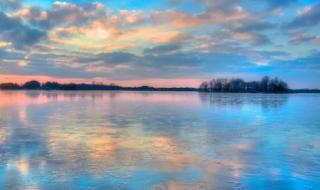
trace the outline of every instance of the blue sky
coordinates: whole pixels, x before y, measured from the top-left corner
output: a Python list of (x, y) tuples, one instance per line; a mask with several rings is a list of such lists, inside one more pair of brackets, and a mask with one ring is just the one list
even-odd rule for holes
[(247, 80), (258, 79), (265, 75), (273, 77), (277, 76), (287, 81), (292, 88), (320, 88), (320, 52), (319, 48), (320, 40), (320, 3), (315, 0), (262, 0), (258, 2), (253, 0), (169, 0), (149, 1), (137, 0), (119, 1), (113, 0), (107, 1), (69, 0), (65, 1), (19, 0), (1, 0), (0, 5), (0, 80), (21, 82), (29, 79), (90, 82), (94, 81), (111, 82), (128, 85), (183, 86), (196, 86), (203, 80), (222, 77), (230, 78), (241, 77)]

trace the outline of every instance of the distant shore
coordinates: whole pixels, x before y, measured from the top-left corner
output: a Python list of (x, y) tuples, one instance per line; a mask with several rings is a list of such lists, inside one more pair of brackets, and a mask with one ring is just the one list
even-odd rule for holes
[(0, 91), (127, 91), (148, 92), (197, 92), (205, 94), (210, 94), (215, 93), (213, 94), (229, 93), (234, 94), (238, 93), (257, 94), (284, 94), (313, 93), (320, 93), (320, 89), (292, 89), (286, 92), (280, 92), (282, 93), (274, 92), (204, 92), (200, 90), (197, 88), (188, 87), (184, 88), (177, 87), (169, 88), (160, 88), (145, 86), (141, 86), (143, 87), (124, 87), (113, 89), (72, 89), (74, 90), (66, 89), (1, 89), (0, 87)]
[(211, 81), (202, 83), (199, 88), (187, 87), (156, 87), (148, 86), (126, 87), (118, 86), (120, 85), (110, 84), (108, 85), (100, 83), (94, 83), (90, 84), (82, 83), (78, 84), (74, 83), (62, 84), (55, 82), (49, 82), (41, 83), (37, 81), (30, 81), (23, 84), (22, 85), (14, 83), (0, 83), (0, 90), (31, 90), (54, 91), (175, 91), (177, 92), (182, 91), (186, 91), (206, 93), (265, 93), (269, 94), (304, 93), (320, 93), (320, 89), (289, 89), (286, 84), (282, 81), (277, 79), (272, 79), (264, 78), (260, 81), (246, 82), (240, 79), (234, 79), (230, 80), (224, 79), (211, 80)]

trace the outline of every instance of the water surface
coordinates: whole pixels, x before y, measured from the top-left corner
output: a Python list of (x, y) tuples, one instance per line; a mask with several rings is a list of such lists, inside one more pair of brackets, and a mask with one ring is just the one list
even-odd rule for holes
[(0, 91), (0, 189), (36, 190), (41, 189), (55, 190), (60, 189), (104, 189), (142, 190), (235, 189), (253, 190), (260, 189), (319, 189), (320, 183), (320, 94), (292, 94), (288, 95), (256, 94), (199, 94), (195, 92), (52, 92), (26, 91)]

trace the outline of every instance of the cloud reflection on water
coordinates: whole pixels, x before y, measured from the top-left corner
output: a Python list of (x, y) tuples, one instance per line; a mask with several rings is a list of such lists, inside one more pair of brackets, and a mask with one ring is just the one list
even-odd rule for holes
[[(313, 132), (302, 128), (304, 120), (285, 121), (302, 114), (287, 109), (295, 106), (308, 107), (314, 111), (318, 109), (297, 96), (284, 95), (240, 94), (209, 94), (162, 92), (47, 92), (34, 91), (20, 92), (0, 92), (0, 99), (7, 101), (0, 103), (0, 187), (20, 189), (63, 189), (67, 187), (73, 189), (85, 189), (89, 187), (97, 189), (254, 189), (265, 186), (276, 187), (294, 186), (303, 181), (302, 187), (315, 185), (317, 177), (315, 168), (319, 167), (319, 160), (315, 159), (319, 155), (318, 151), (310, 151), (319, 147), (316, 142), (319, 132), (316, 128), (307, 128)], [(301, 163), (308, 170), (300, 170)], [(315, 126), (319, 121), (314, 117)], [(299, 139), (295, 134), (302, 134)], [(315, 97), (314, 102), (320, 101)], [(306, 162), (312, 162), (312, 166)]]

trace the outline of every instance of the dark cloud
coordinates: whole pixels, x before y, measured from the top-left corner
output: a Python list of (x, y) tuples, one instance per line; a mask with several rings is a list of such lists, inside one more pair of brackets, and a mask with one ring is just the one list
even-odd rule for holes
[(39, 27), (45, 29), (50, 28), (51, 23), (49, 22), (47, 12), (42, 10), (40, 7), (33, 6), (31, 7), (25, 7), (22, 9), (24, 13), (25, 14), (22, 14), (18, 12), (18, 16), (22, 19), (27, 22), (31, 25)]
[[(56, 77), (82, 77), (86, 78), (95, 77), (105, 77), (109, 79), (120, 80), (124, 80), (141, 79), (153, 77), (166, 78), (181, 76), (187, 76), (192, 71), (201, 66), (202, 62), (201, 56), (207, 56), (205, 55), (201, 55), (195, 52), (189, 53), (176, 53), (159, 55), (151, 54), (141, 56), (125, 52), (112, 52), (108, 53), (103, 53), (95, 55), (79, 57), (76, 57), (72, 60), (57, 64), (53, 55), (48, 57), (51, 57), (50, 61), (46, 60), (46, 56), (41, 58), (33, 56), (30, 61), (32, 63), (27, 69), (30, 75), (42, 75), (44, 74)], [(50, 73), (44, 73), (49, 70), (50, 70)], [(55, 58), (59, 59), (61, 57), (58, 56)], [(34, 65), (31, 70), (31, 65)], [(36, 65), (41, 63), (41, 65)]]
[(6, 54), (5, 49), (1, 48), (0, 49), (0, 59), (4, 57)]
[(232, 7), (238, 4), (236, 3), (238, 2), (231, 0), (213, 0), (215, 1), (209, 0), (201, 0), (199, 1), (205, 4), (203, 5), (206, 5), (210, 10), (217, 9), (229, 10)]
[[(211, 76), (216, 74), (227, 73), (237, 76), (241, 74), (267, 74), (273, 76), (280, 76), (285, 79), (287, 75), (279, 75), (285, 70), (290, 69), (290, 72), (297, 74), (305, 71), (315, 76), (320, 76), (314, 72), (320, 69), (320, 53), (318, 52), (306, 57), (287, 61), (272, 59), (279, 56), (287, 56), (287, 52), (275, 51), (267, 51), (251, 52), (262, 57), (271, 58), (270, 65), (264, 66), (259, 66), (248, 56), (249, 52), (245, 53), (244, 49), (237, 51), (233, 50), (229, 52), (222, 51), (218, 52), (216, 50), (205, 53), (199, 53), (194, 51), (182, 53), (181, 52), (161, 55), (148, 55), (140, 56), (124, 52), (116, 52), (100, 54), (93, 56), (80, 57), (73, 59), (74, 63), (80, 63), (80, 67), (70, 67), (65, 59), (65, 63), (57, 64), (55, 57), (59, 59), (60, 55), (50, 56), (50, 60), (46, 59), (47, 55), (41, 58), (37, 56), (30, 57), (29, 63), (28, 67), (20, 67), (16, 64), (8, 64), (4, 65), (6, 71), (17, 74), (38, 75), (46, 75), (56, 77), (86, 78), (88, 79), (98, 77), (106, 78), (112, 80), (131, 80), (151, 78), (163, 78), (198, 77)], [(129, 68), (117, 68), (123, 64), (129, 65)], [(102, 63), (96, 64), (97, 61)]]
[(102, 53), (97, 55), (81, 58), (76, 61), (79, 61), (81, 63), (86, 63), (97, 62), (99, 61), (104, 63), (107, 65), (112, 66), (120, 64), (129, 63), (137, 60), (139, 58), (135, 55), (130, 53), (124, 52), (113, 52), (109, 53)]
[(43, 38), (46, 36), (46, 32), (29, 26), (24, 24), (20, 19), (14, 17), (10, 17), (5, 14), (6, 13), (0, 12), (0, 38), (3, 40), (12, 42), (15, 47), (20, 48), (31, 46), (38, 42)]
[[(53, 59), (49, 60), (44, 58), (39, 60), (39, 57), (33, 57), (29, 59), (29, 63), (27, 67), (19, 67), (18, 64), (5, 64), (4, 66), (7, 73), (12, 73), (26, 75), (45, 75), (54, 77), (71, 78), (91, 78), (100, 77), (107, 78), (111, 80), (129, 80), (151, 78), (153, 77), (166, 78), (181, 76), (187, 76), (194, 67), (190, 64), (197, 65), (200, 63), (191, 56), (183, 55), (159, 56), (152, 56), (140, 57), (130, 54), (117, 52), (115, 53), (100, 54), (89, 59), (87, 58), (76, 58), (74, 64), (81, 63), (76, 67), (74, 67), (66, 61), (63, 63), (58, 62)], [(122, 68), (117, 66), (126, 64), (129, 68)], [(125, 55), (127, 58), (120, 58), (120, 55)], [(184, 68), (185, 64), (189, 64), (189, 67)], [(166, 63), (162, 62), (164, 61), (169, 61)], [(173, 64), (173, 59), (176, 62)], [(135, 56), (134, 60), (131, 59)]]
[(237, 27), (236, 26), (235, 31), (240, 32), (254, 32), (268, 30), (272, 29), (277, 25), (275, 24), (267, 21), (251, 20), (246, 20), (246, 21), (242, 23)]
[(254, 34), (255, 37), (254, 42), (255, 45), (264, 45), (271, 44), (271, 41), (268, 36), (261, 34)]
[(155, 65), (156, 67), (160, 67), (167, 66), (172, 67), (187, 66), (191, 66), (191, 67), (202, 63), (202, 59), (200, 55), (200, 54), (193, 52), (194, 53), (184, 52), (178, 52), (178, 53), (162, 55), (145, 55), (143, 58), (144, 62), (147, 63), (149, 64), (147, 65)]
[(317, 51), (306, 57), (298, 58), (293, 60), (283, 61), (275, 61), (273, 65), (279, 67), (286, 67), (291, 69), (308, 70), (314, 70), (320, 71), (320, 52)]
[(256, 52), (258, 53), (264, 57), (271, 58), (280, 56), (283, 57), (289, 56), (289, 53), (288, 52), (280, 51), (260, 51)]
[(294, 35), (289, 42), (296, 45), (298, 44), (305, 43), (320, 43), (320, 36), (313, 35), (305, 33), (296, 33), (298, 34), (294, 34)]
[(106, 13), (101, 4), (95, 3), (84, 3), (76, 4), (58, 1), (53, 3), (53, 7), (51, 9), (45, 10), (37, 6), (25, 7), (22, 8), (23, 11), (21, 11), (19, 16), (24, 20), (32, 25), (45, 29), (51, 29), (55, 27), (77, 27), (85, 25), (94, 20), (106, 16)]
[(24, 58), (24, 54), (19, 52), (11, 51), (9, 51), (4, 48), (0, 48), (0, 63), (2, 59), (3, 60), (10, 60), (8, 61), (20, 60)]
[(290, 22), (287, 26), (289, 28), (299, 28), (316, 26), (320, 24), (320, 3), (317, 4), (308, 8), (306, 8), (302, 11), (300, 15), (299, 15)]
[(91, 65), (97, 66), (103, 66), (107, 67), (111, 69), (120, 65), (125, 65), (130, 66), (131, 69), (137, 69), (144, 70), (155, 69), (155, 71), (158, 69), (172, 68), (176, 68), (180, 67), (189, 66), (191, 67), (196, 66), (202, 63), (202, 59), (200, 54), (196, 52), (189, 53), (189, 52), (185, 53), (181, 52), (173, 52), (169, 54), (165, 53), (169, 51), (168, 47), (163, 46), (155, 47), (156, 50), (152, 50), (148, 49), (144, 51), (151, 53), (140, 56), (126, 52), (118, 52), (104, 53), (96, 55), (79, 58), (74, 61), (83, 64)]
[[(215, 24), (223, 24), (232, 22), (236, 22), (244, 20), (251, 16), (249, 12), (236, 1), (228, 0), (214, 0), (216, 1), (208, 0), (200, 0), (203, 8), (202, 12), (195, 13), (191, 13), (187, 11), (180, 10), (174, 9), (169, 9), (165, 11), (154, 11), (151, 15), (151, 19), (153, 23), (158, 24), (162, 24), (171, 25), (178, 28), (198, 27), (203, 26)], [(199, 2), (195, 2), (193, 3), (199, 4)]]
[(81, 7), (73, 4), (61, 2), (56, 2), (53, 8), (48, 11), (48, 21), (51, 27), (56, 25), (61, 26), (70, 26), (68, 25), (76, 26), (80, 26), (87, 22), (90, 17), (89, 13), (87, 12)]
[[(238, 41), (237, 43), (247, 43), (251, 45), (265, 45), (270, 44), (272, 43), (268, 36), (264, 34), (262, 34), (258, 32), (237, 32), (236, 30), (228, 29), (220, 32), (222, 33), (220, 34), (222, 38), (231, 39)], [(236, 45), (236, 42), (235, 44), (232, 45)]]
[(166, 54), (174, 52), (179, 50), (183, 47), (182, 46), (181, 44), (173, 43), (172, 44), (168, 44), (164, 45), (156, 46), (152, 48), (148, 48), (144, 50), (144, 54)]
[(95, 76), (93, 75), (95, 74), (86, 72), (80, 69), (68, 67), (59, 67), (55, 66), (52, 62), (49, 62), (45, 60), (29, 60), (28, 62), (28, 66), (24, 67), (22, 67), (17, 64), (12, 64), (12, 62), (5, 64), (4, 68), (5, 68), (7, 74), (28, 75), (35, 75), (33, 76), (43, 75), (52, 77), (71, 78), (79, 78), (77, 77), (86, 78), (90, 78)]

